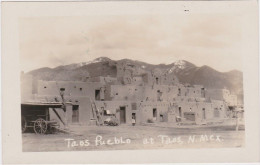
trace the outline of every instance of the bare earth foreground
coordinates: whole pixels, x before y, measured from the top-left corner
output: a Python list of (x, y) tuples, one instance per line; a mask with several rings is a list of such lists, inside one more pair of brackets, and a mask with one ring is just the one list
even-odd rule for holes
[(185, 127), (181, 128), (157, 126), (138, 126), (122, 125), (113, 127), (109, 126), (99, 126), (101, 127), (93, 126), (74, 126), (71, 128), (74, 133), (70, 134), (60, 133), (41, 135), (37, 135), (33, 133), (26, 133), (22, 134), (23, 148), (23, 152), (48, 151), (71, 151), (94, 150), (119, 150), (142, 149), (163, 149), (186, 148), (224, 148), (243, 147), (245, 142), (245, 134), (244, 130), (235, 131), (235, 126), (197, 127)]

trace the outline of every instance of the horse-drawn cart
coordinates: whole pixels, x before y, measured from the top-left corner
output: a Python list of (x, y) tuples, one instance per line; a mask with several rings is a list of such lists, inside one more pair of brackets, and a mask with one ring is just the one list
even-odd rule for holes
[(22, 132), (24, 132), (29, 129), (32, 128), (36, 134), (44, 134), (51, 131), (56, 128), (59, 128), (60, 124), (59, 125), (60, 122), (54, 119), (50, 119), (50, 111), (52, 110), (59, 118), (62, 123), (65, 124), (64, 122), (57, 112), (57, 108), (59, 110), (64, 110), (64, 107), (62, 103), (54, 102), (55, 103), (49, 102), (45, 103), (29, 102), (27, 103), (22, 103), (21, 106), (21, 116)]

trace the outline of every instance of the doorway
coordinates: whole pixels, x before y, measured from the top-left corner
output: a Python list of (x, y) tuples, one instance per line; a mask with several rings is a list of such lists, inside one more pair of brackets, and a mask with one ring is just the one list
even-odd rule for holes
[(164, 115), (160, 114), (160, 122), (163, 122), (163, 116)]
[(121, 124), (126, 123), (126, 107), (124, 106), (122, 107), (120, 107), (120, 122)]
[(153, 110), (153, 119), (156, 120), (157, 116), (157, 109), (155, 107)]
[(195, 113), (193, 112), (184, 112), (184, 118), (189, 121), (195, 121)]
[(79, 121), (79, 105), (73, 105), (72, 108), (72, 123), (78, 123)]
[(180, 106), (179, 109), (179, 117), (182, 117), (182, 110)]
[(100, 100), (100, 90), (95, 90), (95, 100)]
[(133, 118), (136, 122), (136, 113), (132, 113), (132, 120)]

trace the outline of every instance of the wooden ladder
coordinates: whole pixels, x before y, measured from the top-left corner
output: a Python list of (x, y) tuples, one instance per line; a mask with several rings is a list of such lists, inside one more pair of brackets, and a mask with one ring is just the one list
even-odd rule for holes
[(103, 124), (103, 119), (98, 110), (96, 105), (94, 101), (93, 102), (91, 98), (91, 104), (93, 115), (93, 117), (96, 121), (98, 126), (101, 126), (99, 125)]

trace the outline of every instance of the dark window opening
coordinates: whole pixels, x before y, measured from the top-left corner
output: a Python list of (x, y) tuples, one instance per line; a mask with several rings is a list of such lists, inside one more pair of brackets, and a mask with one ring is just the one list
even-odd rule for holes
[(65, 88), (60, 88), (60, 91), (65, 91)]
[(100, 90), (95, 90), (95, 100), (100, 100)]
[(157, 109), (155, 107), (153, 110), (153, 119), (154, 117), (156, 121), (157, 113)]
[(126, 123), (126, 107), (124, 106), (125, 107), (120, 107), (120, 123)]
[(78, 123), (79, 121), (79, 105), (73, 105), (72, 108), (72, 123)]
[(115, 94), (118, 95), (118, 93)]
[(79, 88), (80, 91), (82, 91), (82, 88)]
[(45, 85), (44, 88), (47, 88)]
[(159, 80), (157, 76), (156, 79), (156, 84), (159, 84)]
[(179, 109), (179, 117), (182, 117), (182, 110), (180, 106)]

